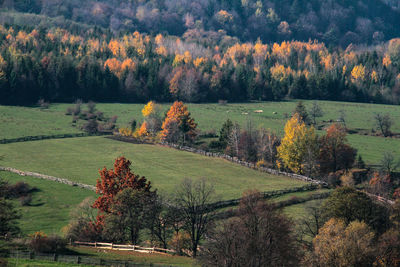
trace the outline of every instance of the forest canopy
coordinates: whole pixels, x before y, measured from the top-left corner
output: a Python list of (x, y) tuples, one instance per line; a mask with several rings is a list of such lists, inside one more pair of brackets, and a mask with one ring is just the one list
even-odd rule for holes
[(381, 44), (367, 47), (363, 46), (349, 45), (346, 49), (336, 48), (327, 48), (324, 43), (316, 41), (285, 41), (278, 43), (264, 43), (260, 40), (244, 43), (221, 32), (213, 39), (205, 38), (203, 42), (194, 41), (187, 37), (180, 37), (160, 34), (152, 35), (136, 31), (132, 33), (116, 34), (96, 28), (80, 32), (76, 32), (57, 27), (50, 28), (12, 25), (0, 26), (0, 98), (2, 104), (34, 104), (40, 99), (53, 102), (71, 102), (78, 99), (105, 102), (115, 101), (124, 102), (144, 102), (150, 100), (165, 102), (177, 100), (189, 102), (212, 102), (220, 100), (238, 101), (261, 100), (280, 100), (286, 98), (339, 100), (398, 104), (400, 100), (400, 39), (396, 38)]

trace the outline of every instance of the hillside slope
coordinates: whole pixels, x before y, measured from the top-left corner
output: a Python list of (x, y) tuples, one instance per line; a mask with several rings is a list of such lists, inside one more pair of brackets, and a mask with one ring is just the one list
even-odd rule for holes
[(255, 41), (259, 36), (263, 42), (290, 40), (303, 40), (316, 39), (331, 44), (338, 44), (344, 47), (351, 43), (372, 43), (390, 39), (400, 35), (400, 17), (398, 1), (380, 0), (357, 1), (347, 0), (198, 0), (159, 0), (155, 1), (123, 0), (71, 0), (67, 1), (57, 0), (33, 0), (29, 1), (21, 0), (0, 0), (0, 6), (22, 12), (39, 14), (51, 17), (63, 17), (77, 22), (106, 28), (116, 31), (138, 31), (150, 33), (165, 33), (193, 38), (206, 35), (211, 37), (221, 30), (225, 31), (228, 35), (236, 37), (243, 41)]

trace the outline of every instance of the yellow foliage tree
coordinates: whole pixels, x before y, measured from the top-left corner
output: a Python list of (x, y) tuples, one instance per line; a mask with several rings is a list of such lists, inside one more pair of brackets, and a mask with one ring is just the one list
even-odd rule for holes
[(296, 173), (302, 174), (307, 170), (309, 173), (313, 167), (313, 161), (316, 156), (317, 151), (317, 147), (315, 147), (317, 137), (315, 133), (315, 129), (312, 127), (308, 128), (297, 113), (286, 123), (284, 130), (285, 134), (280, 146), (277, 149), (279, 161), (277, 163), (279, 167), (283, 166)]
[(354, 81), (364, 81), (365, 75), (365, 67), (361, 64), (355, 66), (354, 67), (351, 73), (352, 79)]

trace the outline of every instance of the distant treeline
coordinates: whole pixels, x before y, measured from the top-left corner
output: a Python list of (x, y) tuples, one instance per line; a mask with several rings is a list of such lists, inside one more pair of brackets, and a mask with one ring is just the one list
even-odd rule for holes
[[(198, 39), (211, 38), (221, 31), (242, 41), (256, 41), (259, 37), (264, 42), (271, 42), (289, 40), (300, 40), (305, 41), (317, 39), (331, 45), (339, 45), (346, 48), (350, 43), (357, 44), (370, 44), (391, 39), (400, 35), (400, 5), (398, 0), (372, 0), (364, 1), (342, 0), (194, 0), (154, 0), (150, 1), (136, 0), (28, 0), (0, 0), (0, 6), (12, 10), (26, 14), (37, 14), (46, 18), (55, 18), (57, 23), (65, 19), (81, 24), (101, 27), (116, 32), (132, 32), (136, 30), (148, 33), (162, 33)], [(16, 17), (15, 21), (31, 25), (34, 21), (33, 16)], [(7, 13), (3, 15), (8, 22), (15, 18)], [(70, 22), (65, 25), (70, 27)]]
[(118, 36), (99, 30), (90, 30), (80, 34), (73, 34), (64, 29), (56, 28), (46, 29), (42, 27), (21, 27), (8, 25), (0, 27), (0, 104), (34, 104), (40, 99), (53, 102), (71, 102), (78, 99), (105, 102), (115, 101), (124, 102), (141, 102), (152, 100), (163, 102), (178, 100), (189, 102), (214, 102), (220, 100), (238, 101), (261, 100), (280, 100), (286, 98), (339, 100), (396, 104), (400, 102), (400, 39), (392, 39), (387, 43), (368, 48), (351, 46), (346, 49), (328, 49), (324, 43), (295, 41), (269, 44), (264, 44), (260, 41), (253, 43), (242, 43), (221, 33), (215, 37), (216, 46), (208, 42), (201, 43), (159, 34), (155, 36), (148, 35), (137, 32)]

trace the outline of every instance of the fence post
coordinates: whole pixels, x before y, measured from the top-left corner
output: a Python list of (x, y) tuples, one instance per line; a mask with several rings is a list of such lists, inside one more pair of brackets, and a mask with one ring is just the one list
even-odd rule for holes
[(57, 261), (58, 260), (58, 256), (55, 252), (53, 255), (53, 261)]
[(81, 262), (81, 257), (79, 255), (77, 258), (77, 264), (80, 264)]
[(29, 259), (34, 259), (34, 254), (35, 253), (31, 252), (29, 254)]
[(95, 248), (97, 248), (97, 242), (95, 242)]

